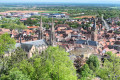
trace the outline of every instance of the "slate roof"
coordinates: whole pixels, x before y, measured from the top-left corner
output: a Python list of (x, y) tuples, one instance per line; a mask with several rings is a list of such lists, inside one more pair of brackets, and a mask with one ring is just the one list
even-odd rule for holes
[(42, 40), (31, 41), (27, 42), (21, 43), (21, 48), (28, 52), (29, 52), (29, 50), (33, 47), (31, 46), (39, 47), (43, 45), (47, 46), (47, 42), (46, 44), (45, 40), (42, 39)]
[(78, 40), (74, 43), (79, 44), (84, 44), (92, 46), (97, 46), (98, 44), (99, 43), (95, 41), (83, 40)]
[(98, 42), (94, 41), (88, 41), (89, 45), (93, 46), (97, 46), (98, 44)]

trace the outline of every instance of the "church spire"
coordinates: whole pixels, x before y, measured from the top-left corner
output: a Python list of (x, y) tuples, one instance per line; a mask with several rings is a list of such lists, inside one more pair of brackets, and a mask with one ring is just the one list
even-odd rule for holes
[(92, 38), (90, 38), (94, 41), (95, 41), (99, 40), (97, 39), (98, 33), (98, 27), (96, 27), (96, 20), (95, 18), (94, 22), (92, 34), (91, 33)]
[(39, 31), (39, 39), (43, 39), (43, 27), (42, 18), (42, 14), (41, 16), (40, 24)]
[(52, 16), (52, 25), (51, 30), (50, 43), (53, 47), (54, 46), (57, 44), (55, 44), (56, 42), (55, 35), (55, 31), (53, 18)]
[(96, 28), (96, 18), (94, 21), (93, 29), (95, 30)]
[(54, 33), (55, 32), (54, 25), (53, 16), (52, 18), (52, 32)]

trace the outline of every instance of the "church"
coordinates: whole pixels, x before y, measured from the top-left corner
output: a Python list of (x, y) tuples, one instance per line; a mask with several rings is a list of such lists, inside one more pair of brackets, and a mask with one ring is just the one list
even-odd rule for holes
[(28, 58), (31, 58), (32, 56), (35, 52), (36, 51), (38, 51), (39, 55), (42, 51), (45, 51), (46, 50), (48, 46), (56, 46), (55, 32), (54, 24), (53, 17), (52, 20), (52, 26), (50, 30), (50, 35), (49, 33), (50, 37), (49, 35), (49, 41), (46, 41), (44, 34), (43, 25), (42, 21), (42, 17), (41, 15), (40, 27), (37, 29), (39, 29), (38, 36), (38, 40), (28, 42), (22, 43), (21, 44), (21, 48), (27, 52), (28, 52)]

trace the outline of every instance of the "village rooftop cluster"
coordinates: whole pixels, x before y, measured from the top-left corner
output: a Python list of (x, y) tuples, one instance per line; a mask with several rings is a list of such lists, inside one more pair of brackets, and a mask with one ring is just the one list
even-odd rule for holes
[[(55, 23), (58, 21), (54, 21), (54, 18), (68, 18), (70, 17), (66, 14), (53, 14), (45, 13), (39, 14), (38, 12), (26, 13), (13, 12), (11, 13), (6, 13), (2, 14), (1, 18), (10, 16), (13, 17), (20, 17), (20, 21), (24, 22), (25, 21), (31, 16), (35, 15), (37, 16), (41, 16), (40, 25), (41, 26), (27, 26), (27, 29), (22, 30), (20, 33), (16, 30), (12, 30), (12, 31), (9, 29), (0, 28), (0, 34), (2, 34), (7, 33), (11, 35), (11, 38), (13, 38), (17, 41), (16, 42), (15, 48), (20, 47), (27, 52), (28, 52), (28, 58), (32, 57), (32, 56), (36, 49), (37, 49), (39, 53), (40, 53), (45, 50), (48, 46), (59, 46), (63, 48), (68, 52), (70, 53), (70, 58), (74, 60), (77, 56), (81, 56), (85, 59), (89, 58), (90, 55), (93, 54), (101, 56), (104, 56), (106, 52), (111, 51), (118, 56), (120, 56), (120, 26), (119, 26), (115, 23), (118, 21), (120, 21), (120, 18), (119, 17), (115, 18), (111, 18), (106, 20), (103, 19), (103, 16), (100, 17), (102, 18), (93, 17), (78, 19), (66, 19), (66, 22), (76, 22), (81, 25), (82, 24), (86, 24), (90, 22), (91, 22), (90, 26), (86, 29), (81, 27), (75, 28), (70, 27), (70, 25), (66, 24), (59, 24), (55, 25)], [(47, 29), (43, 26), (44, 22), (42, 21), (42, 17), (45, 16), (46, 16), (52, 19), (50, 24), (52, 26), (48, 29)], [(7, 53), (4, 55), (9, 56), (12, 50), (11, 50)], [(33, 19), (35, 18), (30, 18)]]

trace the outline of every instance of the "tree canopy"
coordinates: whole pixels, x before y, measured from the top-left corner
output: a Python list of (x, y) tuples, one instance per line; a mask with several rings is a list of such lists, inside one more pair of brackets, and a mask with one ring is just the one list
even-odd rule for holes
[[(5, 76), (0, 78), (1, 79), (5, 80), (3, 79), (7, 78), (8, 80), (10, 79), (14, 80), (18, 79), (19, 80), (23, 79), (30, 80), (77, 80), (76, 70), (75, 69), (73, 65), (73, 64), (68, 56), (69, 54), (62, 49), (58, 47), (49, 47), (48, 49), (39, 56), (37, 55), (33, 57), (30, 59), (26, 59), (24, 58), (23, 60), (20, 59), (22, 58), (23, 55), (22, 55), (20, 49), (17, 53), (19, 52), (19, 55), (15, 56), (12, 57), (14, 57), (21, 56), (21, 57), (17, 57), (20, 58), (19, 60), (22, 60), (19, 62), (20, 63), (16, 63), (15, 60), (17, 61), (16, 58), (12, 58), (11, 62), (7, 62), (10, 63), (13, 61), (14, 63), (12, 63), (11, 68), (10, 66), (7, 70), (6, 68), (7, 71), (3, 71), (6, 73), (3, 73), (4, 75)], [(18, 76), (22, 76), (21, 78)], [(14, 79), (12, 78), (15, 77)]]

